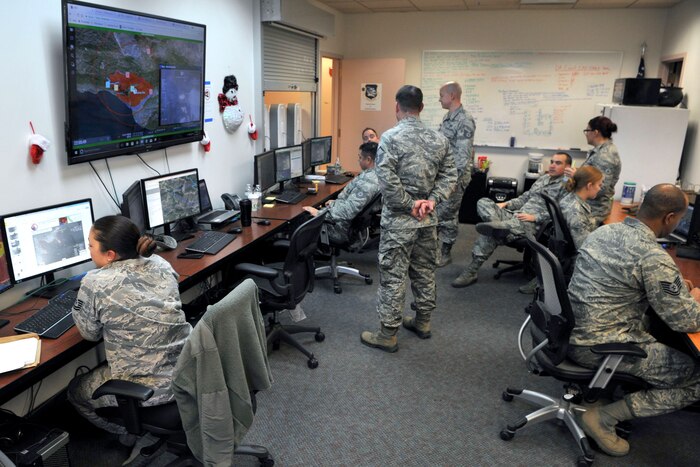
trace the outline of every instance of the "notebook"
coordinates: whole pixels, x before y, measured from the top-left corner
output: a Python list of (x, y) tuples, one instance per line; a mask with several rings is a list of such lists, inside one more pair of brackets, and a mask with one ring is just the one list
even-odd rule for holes
[(222, 223), (235, 221), (240, 214), (240, 211), (219, 209), (214, 211), (212, 205), (205, 180), (199, 180), (200, 203), (201, 211), (203, 215), (197, 219), (197, 223), (208, 224), (222, 224)]

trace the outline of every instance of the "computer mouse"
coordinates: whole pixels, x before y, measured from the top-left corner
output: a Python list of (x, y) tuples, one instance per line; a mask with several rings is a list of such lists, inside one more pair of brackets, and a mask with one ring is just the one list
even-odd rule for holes
[(271, 223), (269, 220), (265, 219), (261, 219), (255, 222), (259, 225), (269, 226)]
[(228, 233), (238, 234), (242, 233), (242, 228), (240, 227), (234, 227), (230, 229), (229, 228)]

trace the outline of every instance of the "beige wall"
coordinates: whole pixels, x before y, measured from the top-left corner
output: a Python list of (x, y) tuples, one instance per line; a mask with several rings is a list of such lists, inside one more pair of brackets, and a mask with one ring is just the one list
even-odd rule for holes
[(696, 184), (700, 183), (700, 141), (698, 141), (698, 127), (700, 119), (700, 77), (698, 73), (700, 69), (700, 1), (687, 1), (670, 10), (662, 52), (662, 57), (686, 53), (683, 65), (684, 69), (682, 86), (686, 95), (687, 107), (690, 111), (690, 121), (683, 156), (681, 175), (682, 181)]
[[(345, 59), (404, 58), (406, 62), (405, 84), (421, 85), (422, 54), (424, 50), (528, 50), (623, 51), (622, 76), (636, 76), (640, 53), (640, 44), (645, 41), (648, 46), (646, 54), (647, 76), (654, 77), (658, 70), (668, 9), (612, 9), (608, 10), (549, 10), (483, 11), (417, 13), (396, 13), (345, 15)], [(477, 148), (477, 154), (490, 156), (494, 162), (492, 175), (518, 178), (522, 182), (527, 157), (526, 153), (507, 149), (482, 148)], [(438, 99), (437, 95), (426, 95), (425, 100)], [(384, 89), (385, 94), (393, 94), (396, 90)], [(581, 116), (584, 123), (590, 116)], [(580, 145), (585, 146), (583, 138)]]

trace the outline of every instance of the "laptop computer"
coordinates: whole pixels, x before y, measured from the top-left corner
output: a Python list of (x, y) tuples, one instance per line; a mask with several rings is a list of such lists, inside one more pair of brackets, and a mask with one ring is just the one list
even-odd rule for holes
[(657, 243), (686, 244), (690, 233), (691, 224), (694, 210), (694, 205), (689, 205), (684, 216), (675, 229), (667, 237), (657, 238)]
[(197, 219), (197, 222), (203, 224), (221, 224), (237, 220), (240, 215), (240, 211), (234, 210), (227, 210), (221, 209), (217, 210), (213, 210), (211, 201), (206, 184), (205, 180), (199, 180), (200, 203), (201, 211), (203, 215)]

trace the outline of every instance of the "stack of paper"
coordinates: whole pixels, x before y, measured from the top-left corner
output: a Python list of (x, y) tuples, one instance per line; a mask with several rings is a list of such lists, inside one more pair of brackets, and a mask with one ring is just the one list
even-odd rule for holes
[(40, 357), (41, 340), (37, 334), (26, 334), (22, 335), (0, 338), (0, 373), (26, 368), (38, 365)]

